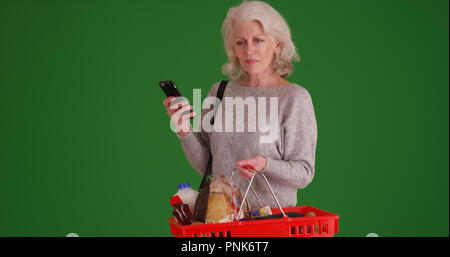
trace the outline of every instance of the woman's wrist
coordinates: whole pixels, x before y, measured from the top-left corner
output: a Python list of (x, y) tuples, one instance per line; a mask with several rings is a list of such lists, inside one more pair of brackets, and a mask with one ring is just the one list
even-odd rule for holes
[(192, 133), (192, 130), (189, 130), (187, 131), (182, 130), (176, 133), (178, 137), (182, 137), (187, 136)]
[(187, 131), (189, 132), (181, 131), (176, 133), (178, 134), (176, 135), (181, 136), (185, 136), (189, 134), (191, 132)]
[(264, 162), (264, 167), (259, 171), (261, 172), (266, 171), (266, 169), (268, 165), (269, 160), (268, 159), (266, 156), (260, 156), (263, 158)]
[(177, 128), (177, 130), (176, 134), (179, 136), (185, 136), (189, 135), (192, 131), (192, 126), (189, 124), (187, 128), (186, 126), (182, 128)]

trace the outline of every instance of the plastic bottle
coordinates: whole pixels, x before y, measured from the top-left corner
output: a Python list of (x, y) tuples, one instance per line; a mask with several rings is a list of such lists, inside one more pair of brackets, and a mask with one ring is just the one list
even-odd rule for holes
[(195, 219), (192, 213), (191, 213), (188, 205), (183, 203), (180, 197), (176, 195), (171, 198), (170, 197), (170, 202), (174, 209), (173, 212), (174, 217), (182, 224), (185, 225), (189, 225), (196, 221), (195, 220)]
[(199, 192), (191, 188), (189, 183), (178, 184), (178, 192), (174, 195), (178, 195), (181, 199), (183, 203), (188, 205), (191, 212), (192, 213), (194, 213), (194, 209), (196, 200), (199, 193)]

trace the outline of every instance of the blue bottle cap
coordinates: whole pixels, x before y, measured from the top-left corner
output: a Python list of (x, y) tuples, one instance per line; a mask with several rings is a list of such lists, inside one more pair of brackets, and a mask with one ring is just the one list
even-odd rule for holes
[(179, 189), (189, 188), (190, 187), (190, 183), (186, 182), (188, 183), (179, 184), (178, 186), (178, 190)]

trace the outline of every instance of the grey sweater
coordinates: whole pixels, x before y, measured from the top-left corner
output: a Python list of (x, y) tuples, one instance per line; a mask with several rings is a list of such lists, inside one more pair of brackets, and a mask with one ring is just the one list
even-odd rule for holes
[[(266, 167), (263, 171), (272, 187), (282, 207), (297, 206), (297, 189), (305, 188), (313, 179), (315, 167), (315, 156), (317, 137), (317, 125), (311, 96), (306, 89), (296, 84), (265, 87), (247, 87), (231, 81), (227, 85), (220, 108), (223, 115), (219, 112), (215, 119), (215, 126), (222, 126), (222, 132), (206, 132), (198, 127), (196, 132), (181, 136), (177, 134), (187, 159), (196, 171), (201, 175), (205, 173), (210, 153), (213, 157), (212, 169), (213, 176), (224, 175), (229, 178), (237, 161), (251, 158), (258, 155), (266, 157), (267, 161)], [(267, 106), (267, 124), (270, 117), (270, 97), (278, 97), (278, 131), (274, 142), (261, 142), (261, 137), (268, 134), (260, 132), (261, 129), (251, 130), (247, 127), (249, 120), (247, 116), (249, 111), (247, 104), (245, 107), (244, 132), (225, 132), (225, 110), (227, 103), (226, 97), (242, 97), (242, 99), (254, 96), (258, 103), (262, 97), (266, 98)], [(256, 176), (253, 185), (263, 205), (268, 205), (272, 208), (278, 208), (262, 176)], [(248, 181), (240, 176), (237, 170), (233, 177), (233, 183), (238, 186), (243, 195), (248, 185)], [(253, 194), (249, 192), (248, 199), (253, 210), (258, 209), (259, 205)], [(210, 89), (208, 96), (216, 96), (219, 84), (217, 81)], [(208, 112), (213, 109), (202, 109), (202, 120)], [(235, 126), (233, 131), (237, 131), (236, 117), (234, 121)], [(201, 126), (202, 122), (198, 122), (197, 126)]]

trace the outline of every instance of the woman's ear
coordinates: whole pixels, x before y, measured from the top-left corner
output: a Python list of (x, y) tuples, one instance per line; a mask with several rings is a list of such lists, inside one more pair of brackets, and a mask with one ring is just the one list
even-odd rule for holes
[(279, 55), (281, 53), (282, 49), (283, 46), (281, 42), (277, 42), (274, 50), (275, 54)]

